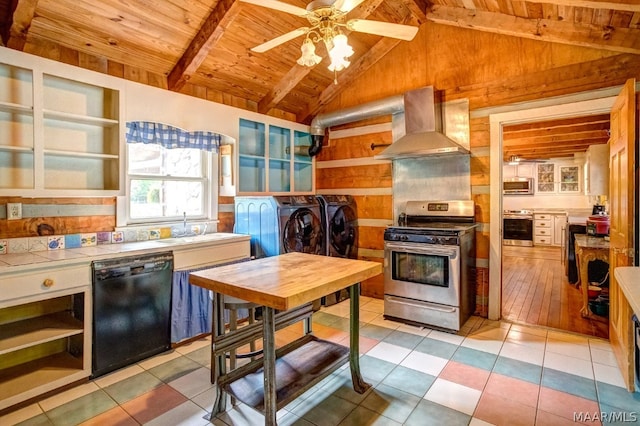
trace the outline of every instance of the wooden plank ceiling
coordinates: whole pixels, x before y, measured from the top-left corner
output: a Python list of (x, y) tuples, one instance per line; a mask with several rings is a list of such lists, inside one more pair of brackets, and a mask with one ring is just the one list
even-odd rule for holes
[[(169, 90), (180, 91), (186, 81), (210, 90), (246, 100), (256, 105), (258, 112), (267, 113), (273, 108), (295, 116), (299, 122), (308, 122), (345, 87), (394, 48), (401, 40), (353, 32), (349, 33), (349, 41), (355, 50), (350, 67), (338, 74), (338, 85), (333, 84), (335, 75), (327, 69), (326, 51), (319, 45), (317, 53), (326, 58), (320, 64), (310, 68), (298, 65), (302, 36), (263, 53), (253, 53), (251, 47), (308, 24), (305, 18), (235, 0), (141, 0), (137, 1), (105, 0), (99, 2), (88, 0), (0, 0), (0, 35), (5, 46), (27, 52), (35, 52), (53, 42), (71, 49), (135, 68), (165, 75)], [(359, 18), (417, 26), (429, 22), (527, 38), (628, 53), (640, 54), (640, 3), (635, 0), (431, 0), (365, 0), (348, 14), (348, 19)], [(505, 151), (505, 155), (537, 156), (542, 153), (517, 150), (515, 144)], [(308, 0), (281, 0), (297, 7), (306, 8)]]
[(610, 119), (609, 114), (600, 114), (571, 118), (567, 118), (513, 125), (503, 126), (503, 161), (509, 161), (516, 156), (520, 161), (535, 160), (547, 160), (553, 158), (571, 158), (577, 153), (584, 153), (590, 145), (601, 144), (606, 144), (609, 139)]

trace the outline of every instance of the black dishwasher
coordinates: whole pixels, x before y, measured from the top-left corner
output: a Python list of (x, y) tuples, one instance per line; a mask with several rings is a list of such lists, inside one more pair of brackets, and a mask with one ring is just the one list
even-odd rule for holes
[(93, 318), (92, 377), (97, 377), (164, 351), (170, 348), (170, 328), (173, 257), (172, 251), (92, 262), (93, 278)]

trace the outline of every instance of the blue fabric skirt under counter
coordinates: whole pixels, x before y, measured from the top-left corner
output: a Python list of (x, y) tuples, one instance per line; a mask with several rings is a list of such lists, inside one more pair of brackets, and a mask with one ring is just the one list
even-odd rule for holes
[[(189, 274), (196, 271), (213, 268), (229, 264), (247, 261), (250, 259), (244, 259), (235, 261), (188, 270), (173, 272), (172, 310), (171, 315), (171, 342), (175, 343), (188, 338), (211, 332), (212, 316), (211, 291), (189, 284)], [(245, 308), (238, 311), (238, 320), (243, 319), (248, 317), (248, 312)], [(228, 312), (224, 311), (225, 322), (228, 322)]]

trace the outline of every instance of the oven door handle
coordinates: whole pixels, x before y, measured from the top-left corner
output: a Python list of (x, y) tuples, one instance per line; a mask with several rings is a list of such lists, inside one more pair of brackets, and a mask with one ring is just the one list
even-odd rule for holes
[(448, 257), (453, 260), (457, 257), (458, 253), (457, 247), (452, 249), (453, 248), (444, 248), (439, 246), (427, 245), (412, 245), (398, 244), (387, 242), (384, 248), (396, 251), (400, 251), (408, 253), (415, 253), (433, 255), (443, 255)]
[(398, 304), (410, 306), (420, 308), (424, 308), (442, 312), (447, 313), (451, 313), (456, 311), (455, 307), (446, 306), (423, 301), (410, 302), (403, 298), (399, 298), (392, 296), (386, 296), (387, 300)]

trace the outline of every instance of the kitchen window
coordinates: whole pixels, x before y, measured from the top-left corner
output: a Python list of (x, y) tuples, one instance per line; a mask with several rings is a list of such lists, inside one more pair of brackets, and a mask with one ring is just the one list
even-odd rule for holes
[(161, 222), (169, 222), (184, 219), (185, 215), (187, 219), (206, 219), (211, 215), (212, 189), (217, 186), (213, 180), (216, 176), (213, 172), (213, 159), (217, 157), (220, 136), (209, 132), (187, 132), (177, 128), (156, 123), (135, 123), (127, 123), (127, 148), (128, 214), (130, 223)]

